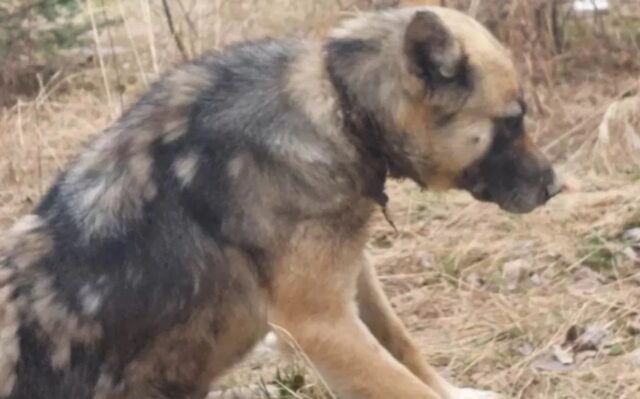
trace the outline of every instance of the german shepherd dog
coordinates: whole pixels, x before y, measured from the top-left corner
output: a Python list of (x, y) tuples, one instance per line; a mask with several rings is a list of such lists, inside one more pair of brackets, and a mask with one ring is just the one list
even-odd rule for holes
[(167, 74), (112, 126), (95, 138), (61, 175), (32, 213), (20, 219), (3, 237), (0, 252), (0, 399), (199, 399), (205, 397), (210, 383), (271, 330), (298, 344), (339, 397), (365, 399), (472, 399), (496, 397), (492, 393), (457, 388), (444, 380), (425, 361), (388, 302), (364, 253), (369, 219), (378, 206), (386, 203), (384, 188), (386, 176), (411, 179), (424, 188), (462, 188), (481, 201), (490, 201), (511, 212), (530, 212), (560, 191), (553, 169), (524, 133), (525, 104), (510, 54), (476, 20), (449, 9), (424, 7), (363, 14), (342, 24), (322, 42), (267, 40), (233, 46), (219, 53), (210, 53)]

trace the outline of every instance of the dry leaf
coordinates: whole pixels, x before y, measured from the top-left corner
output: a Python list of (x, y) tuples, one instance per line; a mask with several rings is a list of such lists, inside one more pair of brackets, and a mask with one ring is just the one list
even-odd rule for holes
[(466, 282), (470, 285), (475, 288), (479, 288), (485, 285), (485, 280), (477, 273), (470, 273), (465, 279)]
[(528, 356), (532, 354), (533, 352), (533, 347), (528, 343), (524, 343), (520, 345), (519, 345), (513, 349), (516, 351), (516, 352), (523, 356)]
[(581, 333), (576, 325), (572, 325), (567, 331), (565, 335), (565, 339), (564, 344), (571, 344), (576, 341)]
[(602, 326), (591, 325), (583, 329), (575, 325), (570, 327), (566, 334), (564, 343), (553, 345), (550, 352), (538, 358), (532, 365), (536, 368), (547, 371), (564, 372), (574, 370), (576, 366), (582, 364), (595, 357), (600, 350), (611, 343), (611, 338), (609, 332)]
[(554, 345), (552, 348), (552, 352), (555, 359), (564, 365), (569, 365), (574, 363), (574, 357), (572, 353), (568, 350), (559, 345)]
[(574, 352), (589, 351), (598, 351), (605, 347), (610, 341), (610, 334), (603, 326), (590, 325), (584, 331), (575, 341), (572, 346)]
[(422, 254), (419, 258), (418, 263), (420, 267), (427, 270), (432, 269), (433, 269), (433, 263), (432, 258), (430, 255), (426, 254)]
[(629, 243), (632, 244), (636, 244), (636, 245), (640, 244), (640, 228), (634, 228), (627, 230), (623, 235), (623, 239)]
[(526, 265), (524, 261), (520, 259), (506, 262), (503, 267), (503, 277), (506, 283), (506, 287), (510, 292), (516, 289), (523, 271), (526, 269)]
[(543, 371), (558, 372), (568, 372), (573, 370), (576, 368), (575, 364), (564, 364), (557, 360), (553, 353), (548, 353), (541, 356), (535, 360), (531, 365), (536, 368)]
[(622, 254), (628, 259), (634, 261), (638, 259), (639, 258), (639, 254), (638, 253), (634, 248), (630, 247), (627, 247), (623, 249)]
[(584, 351), (577, 353), (575, 356), (575, 361), (578, 365), (582, 365), (585, 362), (596, 357), (597, 353), (597, 351)]
[(600, 274), (587, 267), (582, 267), (578, 269), (574, 275), (575, 281), (573, 288), (582, 291), (591, 292), (595, 290), (600, 287), (607, 280), (604, 276)]
[(540, 286), (538, 285), (542, 285), (543, 281), (541, 276), (537, 273), (533, 273), (530, 277), (531, 282), (535, 285)]
[(635, 262), (640, 261), (640, 228), (632, 228), (624, 233), (623, 237), (626, 242), (630, 244), (630, 247), (624, 249), (623, 253), (626, 257)]
[(640, 367), (640, 348), (636, 349), (633, 352), (629, 353), (628, 358), (634, 366)]
[(515, 246), (510, 253), (510, 257), (515, 259), (519, 259), (529, 257), (535, 253), (535, 241), (529, 240), (524, 240), (518, 242)]

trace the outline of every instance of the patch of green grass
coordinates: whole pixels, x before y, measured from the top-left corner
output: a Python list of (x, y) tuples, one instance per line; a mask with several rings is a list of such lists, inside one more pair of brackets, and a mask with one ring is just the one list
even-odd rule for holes
[(500, 268), (493, 268), (489, 273), (484, 275), (485, 286), (484, 289), (490, 292), (497, 293), (505, 290), (505, 284), (503, 276)]
[(430, 209), (428, 205), (427, 204), (419, 203), (416, 207), (415, 212), (420, 216), (426, 216), (430, 213)]
[(446, 277), (446, 281), (452, 284), (452, 285), (457, 286), (460, 275), (460, 261), (457, 257), (453, 256), (446, 256), (438, 262), (440, 266), (441, 271), (444, 275)]
[(578, 257), (583, 259), (583, 264), (588, 267), (597, 272), (611, 272), (616, 270), (620, 265), (623, 256), (616, 243), (609, 241), (602, 237), (598, 236), (590, 236), (578, 247)]
[(387, 249), (392, 247), (393, 246), (393, 242), (391, 238), (387, 234), (381, 235), (380, 235), (373, 237), (370, 244), (377, 248), (383, 249)]
[[(268, 384), (261, 380), (260, 387), (260, 399), (327, 399), (331, 397), (327, 392), (314, 383), (310, 377), (305, 367), (298, 363), (291, 366), (277, 370), (273, 380)], [(269, 390), (268, 386), (275, 387)]]
[(279, 388), (279, 398), (284, 399), (294, 397), (294, 394), (302, 391), (307, 384), (306, 370), (302, 366), (295, 365), (283, 370), (277, 370), (275, 378), (275, 382)]
[(609, 355), (612, 356), (619, 356), (625, 354), (626, 352), (622, 345), (618, 343), (615, 343), (609, 350)]
[(513, 340), (519, 338), (524, 335), (524, 332), (518, 327), (512, 327), (505, 330), (498, 332), (494, 338), (495, 341), (508, 341)]

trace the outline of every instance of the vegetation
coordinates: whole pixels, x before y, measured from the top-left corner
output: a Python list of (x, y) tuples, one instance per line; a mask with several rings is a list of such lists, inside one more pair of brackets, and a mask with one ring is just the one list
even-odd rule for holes
[(81, 3), (77, 0), (35, 0), (28, 2), (22, 2), (15, 4), (10, 1), (0, 5), (0, 66), (8, 61), (23, 58), (38, 58), (42, 56), (49, 57), (54, 56), (59, 49), (72, 47), (81, 43), (82, 36), (91, 26), (87, 24), (77, 22), (77, 16), (82, 12)]
[[(626, 232), (640, 226), (640, 101), (639, 70), (640, 8), (636, 0), (611, 0), (608, 12), (577, 13), (568, 0), (445, 0), (446, 4), (478, 15), (513, 51), (525, 83), (524, 91), (529, 106), (527, 128), (561, 170), (575, 181), (574, 190), (558, 197), (531, 215), (515, 217), (459, 192), (438, 193), (422, 192), (409, 182), (389, 183), (390, 210), (397, 232), (379, 214), (373, 229), (370, 253), (393, 304), (431, 361), (460, 383), (501, 391), (521, 399), (601, 399), (636, 398), (640, 389), (640, 262), (636, 256), (640, 247)], [(142, 0), (138, 1), (116, 0), (0, 0), (0, 227), (5, 228), (30, 208), (87, 137), (109, 125), (128, 103), (135, 101), (159, 72), (207, 50), (241, 40), (289, 34), (320, 37), (336, 20), (360, 9), (443, 2), (439, 0)], [(254, 355), (214, 387), (259, 386), (254, 397), (317, 399), (327, 397), (311, 368), (287, 368), (282, 360)], [(93, 55), (88, 63), (83, 55), (72, 73), (61, 74), (56, 84), (38, 83), (39, 67), (56, 61), (69, 45)], [(10, 70), (23, 72), (28, 82), (36, 82), (35, 91), (20, 94), (20, 102), (3, 100)], [(98, 18), (95, 29), (90, 25), (88, 3)], [(584, 345), (589, 333), (605, 338)], [(567, 364), (557, 364), (559, 355)]]

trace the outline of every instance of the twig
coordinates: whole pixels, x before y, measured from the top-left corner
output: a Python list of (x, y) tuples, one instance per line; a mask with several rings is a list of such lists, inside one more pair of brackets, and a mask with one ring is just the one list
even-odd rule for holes
[(293, 335), (287, 330), (285, 328), (273, 323), (268, 324), (279, 339), (285, 341), (289, 346), (313, 372), (328, 394), (331, 399), (337, 399), (337, 398), (326, 381), (323, 376), (301, 347)]
[[(117, 86), (117, 90), (120, 103), (120, 111), (124, 110), (124, 101), (122, 93), (123, 93), (122, 87), (123, 87), (120, 70), (117, 54), (116, 53), (114, 47), (113, 34), (112, 36), (111, 26), (107, 26), (107, 34), (109, 39), (109, 43), (114, 62), (114, 68)], [(102, 2), (102, 12), (106, 22), (109, 19), (107, 13), (106, 14), (105, 0), (101, 0)]]
[(110, 88), (107, 76), (103, 57), (100, 45), (98, 32), (96, 23), (95, 18), (95, 13), (92, 0), (87, 0), (87, 10), (89, 14), (92, 27), (92, 32), (97, 53), (102, 77), (103, 83), (107, 97), (107, 101), (110, 112), (113, 110), (112, 97)]
[(147, 35), (152, 61), (154, 72), (156, 76), (159, 75), (159, 70), (155, 45), (155, 38), (151, 21), (151, 11), (150, 7), (149, 0), (140, 0), (140, 4), (144, 15), (147, 31)]
[(194, 41), (198, 36), (198, 32), (196, 27), (192, 19), (191, 14), (193, 10), (193, 5), (187, 10), (182, 1), (180, 0), (175, 0), (179, 7), (181, 11), (183, 17), (189, 29), (190, 34), (189, 35), (189, 41), (191, 54), (196, 54), (196, 46)]
[(22, 108), (22, 102), (20, 98), (18, 98), (17, 103), (17, 115), (18, 115), (16, 123), (17, 127), (18, 137), (18, 141), (20, 145), (21, 149), (24, 149), (25, 142), (24, 141), (24, 131), (23, 127)]
[(181, 54), (184, 61), (188, 61), (189, 57), (183, 42), (176, 30), (172, 15), (171, 10), (167, 1), (168, 0), (162, 0), (162, 4), (168, 27), (177, 47)]

